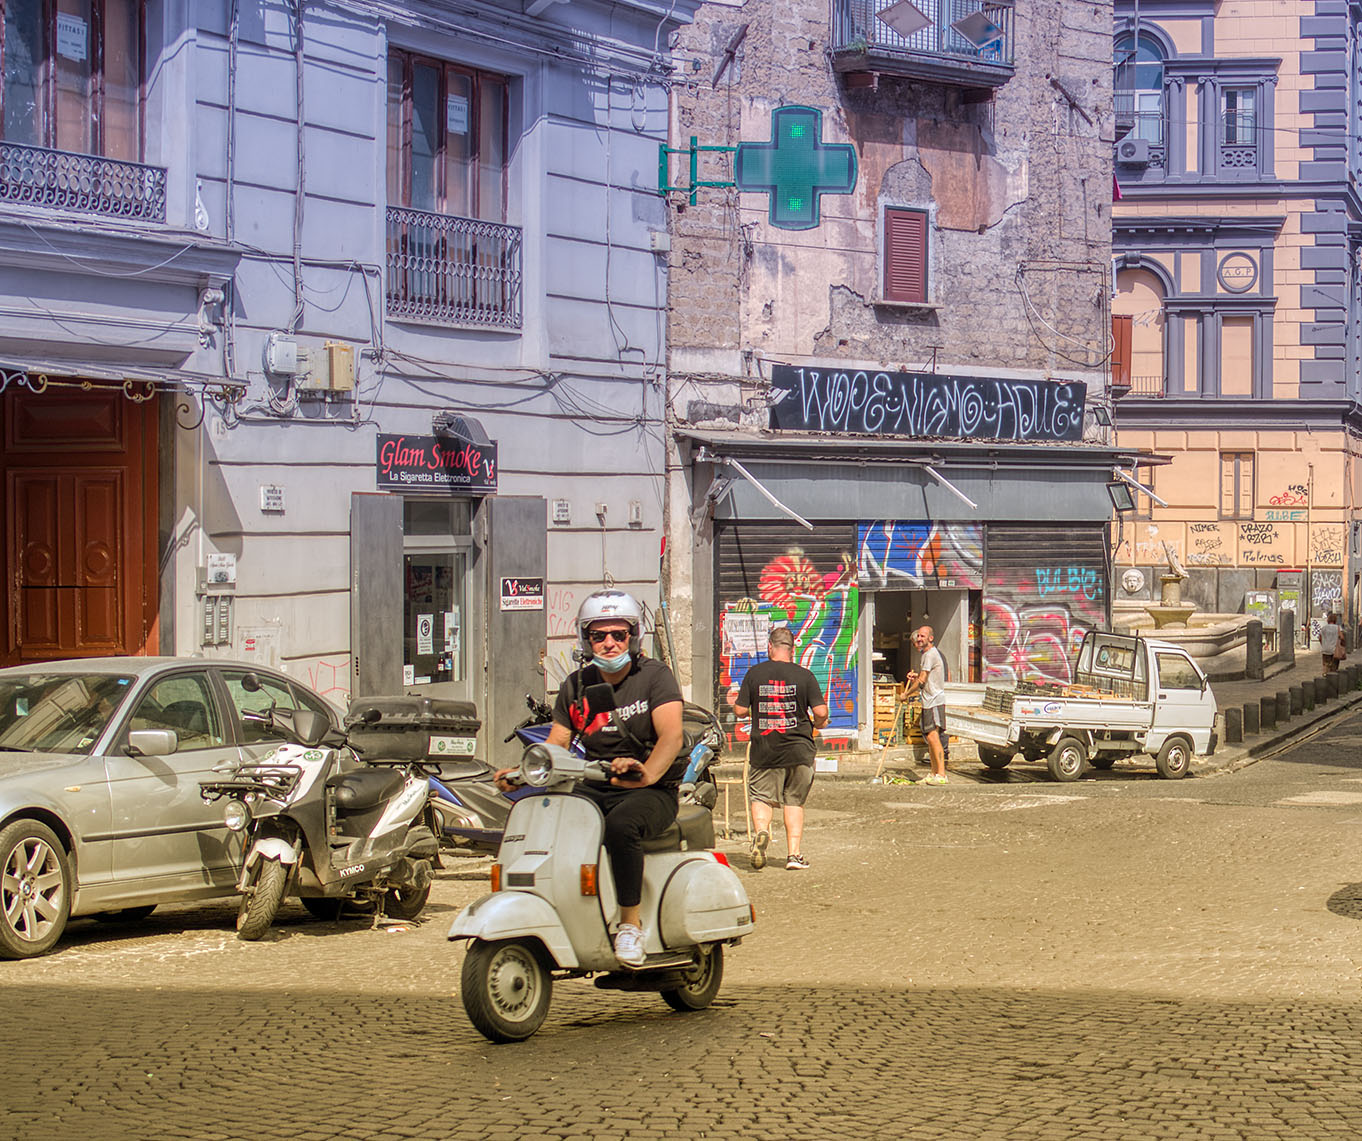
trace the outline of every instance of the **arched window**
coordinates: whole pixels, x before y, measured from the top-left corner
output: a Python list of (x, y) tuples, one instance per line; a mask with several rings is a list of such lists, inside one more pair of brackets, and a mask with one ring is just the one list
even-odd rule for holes
[(1114, 89), (1118, 134), (1146, 140), (1153, 145), (1162, 144), (1164, 137), (1164, 53), (1158, 42), (1148, 34), (1140, 34), (1137, 45), (1134, 34), (1127, 32), (1114, 39)]
[(1116, 277), (1117, 292), (1112, 304), (1112, 317), (1127, 317), (1131, 321), (1130, 380), (1132, 393), (1141, 396), (1162, 396), (1166, 393), (1164, 286), (1158, 275), (1148, 268), (1128, 267), (1119, 270)]

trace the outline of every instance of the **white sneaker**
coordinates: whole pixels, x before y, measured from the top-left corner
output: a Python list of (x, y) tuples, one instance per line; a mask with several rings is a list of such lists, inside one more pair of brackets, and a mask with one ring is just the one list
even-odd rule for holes
[(637, 967), (645, 963), (646, 955), (643, 944), (644, 932), (640, 927), (632, 924), (621, 923), (617, 931), (614, 946), (617, 958), (623, 965)]

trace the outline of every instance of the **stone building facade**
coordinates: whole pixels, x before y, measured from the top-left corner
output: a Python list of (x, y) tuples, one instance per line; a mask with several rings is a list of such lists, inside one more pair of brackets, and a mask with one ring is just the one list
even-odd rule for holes
[[(1110, 357), (1111, 6), (854, 2), (850, 0), (712, 0), (678, 36), (671, 133), (668, 366), (672, 448), (669, 470), (667, 583), (679, 661), (697, 699), (722, 702), (773, 622), (795, 625), (801, 651), (833, 697), (833, 724), (849, 741), (869, 738), (874, 682), (908, 668), (907, 625), (932, 620), (956, 677), (1061, 676), (1076, 636), (1109, 617), (1106, 483), (1118, 461), (1103, 427)], [(905, 394), (934, 392), (959, 412), (977, 395), (989, 406), (1058, 383), (1087, 396), (1068, 439), (904, 415)], [(809, 148), (785, 166), (778, 147), (790, 138)]]

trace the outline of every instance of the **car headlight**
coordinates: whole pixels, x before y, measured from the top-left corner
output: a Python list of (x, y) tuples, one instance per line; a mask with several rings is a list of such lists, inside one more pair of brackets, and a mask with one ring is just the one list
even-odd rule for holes
[(533, 745), (528, 748), (522, 757), (520, 772), (521, 779), (527, 785), (539, 787), (547, 784), (553, 772), (552, 756), (548, 749), (541, 745)]
[(249, 823), (251, 818), (250, 809), (242, 802), (237, 800), (229, 800), (224, 811), (224, 823), (230, 830), (238, 832), (243, 831)]

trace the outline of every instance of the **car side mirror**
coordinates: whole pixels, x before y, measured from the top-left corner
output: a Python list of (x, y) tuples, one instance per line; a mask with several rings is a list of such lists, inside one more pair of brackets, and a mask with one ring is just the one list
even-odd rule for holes
[(140, 729), (131, 731), (128, 735), (126, 750), (127, 755), (134, 757), (139, 756), (157, 756), (173, 754), (178, 750), (178, 736), (174, 731), (157, 729)]

